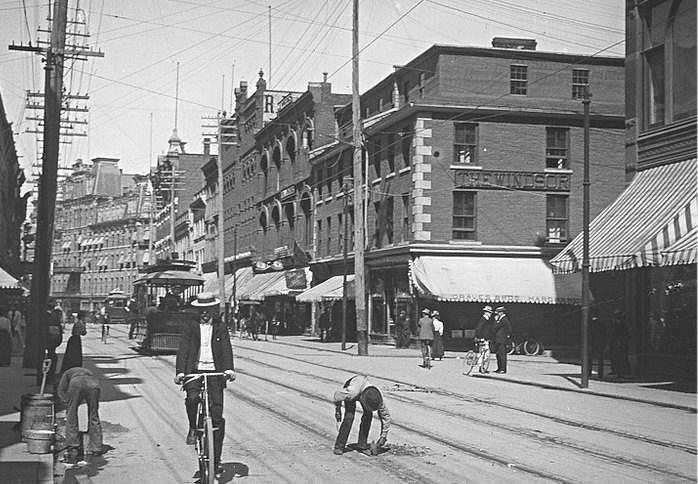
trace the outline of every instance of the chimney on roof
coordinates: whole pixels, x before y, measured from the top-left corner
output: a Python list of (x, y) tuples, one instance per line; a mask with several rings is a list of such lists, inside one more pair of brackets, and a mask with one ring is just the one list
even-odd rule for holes
[(514, 38), (502, 37), (494, 37), (492, 40), (492, 47), (497, 48), (513, 49), (522, 50), (536, 50), (537, 42), (535, 39)]
[(204, 138), (203, 142), (204, 156), (209, 156), (210, 154), (210, 145), (211, 143), (209, 138)]

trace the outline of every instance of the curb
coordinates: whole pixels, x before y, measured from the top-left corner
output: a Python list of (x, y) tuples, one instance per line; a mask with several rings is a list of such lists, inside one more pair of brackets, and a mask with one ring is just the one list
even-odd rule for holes
[(692, 413), (697, 413), (697, 408), (684, 405), (667, 402), (661, 402), (656, 400), (652, 400), (615, 394), (610, 394), (587, 389), (575, 388), (569, 388), (556, 385), (527, 381), (517, 380), (512, 378), (482, 374), (477, 373), (470, 375), (477, 378), (491, 379), (497, 381), (505, 381), (511, 383), (522, 385), (539, 387), (540, 388), (578, 393), (583, 394), (604, 397), (619, 400), (629, 401), (663, 407), (676, 409), (686, 411)]

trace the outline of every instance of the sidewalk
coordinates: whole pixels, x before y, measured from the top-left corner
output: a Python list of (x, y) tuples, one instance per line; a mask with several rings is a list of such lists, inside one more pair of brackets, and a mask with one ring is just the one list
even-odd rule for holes
[[(578, 360), (570, 359), (558, 360), (553, 357), (539, 356), (509, 355), (508, 373), (503, 375), (493, 373), (497, 363), (493, 354), (489, 374), (474, 374), (468, 378), (495, 379), (517, 385), (526, 385), (550, 389), (651, 404), (697, 413), (696, 380), (679, 380), (668, 377), (662, 380), (637, 378), (621, 379), (609, 376), (600, 381), (595, 373), (589, 381), (589, 386), (585, 389), (581, 388), (581, 364)], [(373, 344), (368, 347), (369, 358), (394, 359), (396, 364), (380, 365), (385, 369), (392, 367), (404, 367), (404, 358), (413, 359), (416, 365), (421, 362), (421, 354), (418, 348), (397, 349), (391, 345)], [(284, 336), (277, 339), (279, 343), (310, 347), (335, 353), (348, 354), (358, 359), (356, 342), (347, 342), (347, 350), (342, 351), (340, 342), (321, 343), (318, 338), (306, 336)], [(446, 387), (453, 384), (451, 379), (454, 373), (462, 373), (464, 352), (446, 351), (444, 360), (435, 364), (449, 369), (443, 373), (443, 383), (439, 378), (438, 373), (435, 368), (431, 377), (433, 381), (441, 383)], [(610, 373), (610, 364), (606, 362), (606, 371)]]
[[(11, 366), (0, 367), (0, 423), (0, 480), (4, 483), (24, 483), (53, 484), (54, 460), (53, 453), (43, 454), (32, 454), (27, 451), (27, 444), (20, 441), (20, 431), (14, 429), (21, 419), (19, 410), (22, 394), (38, 394), (41, 386), (36, 384), (36, 370), (22, 367), (22, 357), (12, 357)], [(53, 393), (53, 385), (46, 385), (44, 393)]]

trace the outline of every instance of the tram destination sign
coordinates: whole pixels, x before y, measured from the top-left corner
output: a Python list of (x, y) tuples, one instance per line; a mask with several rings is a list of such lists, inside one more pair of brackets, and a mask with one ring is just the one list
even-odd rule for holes
[(533, 191), (546, 191), (569, 192), (571, 184), (571, 173), (544, 172), (503, 171), (487, 170), (455, 170), (455, 182), (456, 188), (499, 189), (509, 189)]

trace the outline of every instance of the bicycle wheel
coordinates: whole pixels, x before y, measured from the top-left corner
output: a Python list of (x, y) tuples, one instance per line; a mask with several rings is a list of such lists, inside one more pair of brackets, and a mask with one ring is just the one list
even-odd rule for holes
[(480, 370), (481, 373), (487, 373), (489, 368), (490, 362), (489, 354), (487, 359), (483, 353), (482, 360)]
[(469, 350), (466, 354), (464, 361), (464, 375), (470, 375), (477, 362), (477, 355), (473, 350)]
[(514, 354), (516, 352), (517, 346), (516, 342), (512, 339), (508, 344), (507, 349), (507, 354), (510, 355)]
[(202, 484), (214, 484), (215, 480), (215, 461), (214, 438), (214, 433), (212, 421), (209, 417), (206, 422), (207, 447), (207, 456), (208, 454), (207, 469), (208, 481), (202, 481)]
[(540, 353), (541, 347), (540, 343), (536, 339), (532, 338), (525, 341), (523, 347), (524, 353), (529, 356), (536, 355)]

